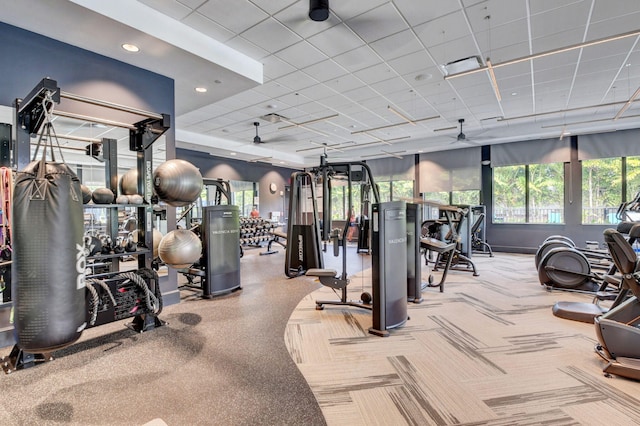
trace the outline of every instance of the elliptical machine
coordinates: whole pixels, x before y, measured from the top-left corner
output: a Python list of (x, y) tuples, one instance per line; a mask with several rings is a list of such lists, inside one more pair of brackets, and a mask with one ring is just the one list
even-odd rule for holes
[(599, 343), (595, 346), (596, 353), (609, 363), (603, 369), (605, 374), (613, 374), (634, 379), (640, 381), (640, 300), (640, 262), (632, 247), (622, 234), (613, 229), (605, 229), (604, 238), (616, 266), (622, 275), (622, 291), (630, 291), (633, 296), (601, 316), (595, 318), (596, 333)]

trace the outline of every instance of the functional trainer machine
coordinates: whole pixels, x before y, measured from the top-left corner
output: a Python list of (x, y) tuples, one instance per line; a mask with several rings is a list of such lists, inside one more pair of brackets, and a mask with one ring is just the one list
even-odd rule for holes
[(287, 277), (292, 278), (304, 275), (309, 269), (323, 269), (324, 263), (320, 246), (320, 222), (318, 212), (315, 189), (316, 181), (314, 176), (308, 172), (294, 172), (291, 176), (291, 194), (287, 229), (284, 272)]
[(348, 305), (371, 310), (371, 296), (365, 292), (361, 295), (361, 301), (352, 301), (347, 298), (347, 286), (349, 282), (347, 271), (346, 237), (348, 232), (349, 222), (348, 217), (343, 229), (331, 230), (331, 195), (332, 181), (338, 179), (347, 181), (348, 195), (347, 213), (351, 211), (353, 206), (352, 191), (354, 181), (369, 183), (376, 203), (379, 201), (378, 189), (374, 183), (373, 176), (367, 164), (360, 162), (328, 163), (323, 154), (320, 166), (311, 170), (322, 181), (323, 195), (323, 217), (322, 240), (326, 241), (333, 240), (334, 256), (342, 255), (342, 271), (340, 275), (334, 269), (315, 268), (307, 270), (306, 275), (318, 277), (321, 284), (341, 291), (340, 300), (334, 301), (316, 301), (316, 309), (321, 310), (326, 305)]

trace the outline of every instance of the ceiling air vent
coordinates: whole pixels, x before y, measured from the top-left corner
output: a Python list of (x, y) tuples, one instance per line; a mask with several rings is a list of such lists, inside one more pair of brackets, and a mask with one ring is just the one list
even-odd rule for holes
[(287, 118), (278, 114), (274, 113), (270, 113), (262, 116), (260, 118), (265, 121), (272, 123), (276, 123), (289, 120)]
[(481, 67), (481, 61), (479, 56), (471, 56), (469, 57), (450, 62), (446, 64), (440, 66), (443, 71), (446, 75), (450, 75), (472, 70)]

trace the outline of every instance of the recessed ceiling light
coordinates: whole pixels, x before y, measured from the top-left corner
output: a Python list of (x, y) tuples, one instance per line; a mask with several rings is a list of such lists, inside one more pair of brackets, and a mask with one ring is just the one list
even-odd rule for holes
[(287, 164), (283, 161), (280, 161), (279, 164)]
[(231, 157), (232, 156), (235, 156), (236, 154), (236, 152), (230, 152)]
[(519, 93), (515, 92), (512, 92), (511, 95), (513, 96), (515, 96)]
[(121, 47), (125, 50), (129, 52), (139, 52), (139, 47), (133, 44), (126, 43), (121, 45)]
[(195, 87), (195, 91), (199, 93), (205, 93), (207, 92), (207, 88), (205, 87)]
[(277, 105), (275, 104), (268, 104), (267, 107), (269, 109), (273, 109), (277, 108)]

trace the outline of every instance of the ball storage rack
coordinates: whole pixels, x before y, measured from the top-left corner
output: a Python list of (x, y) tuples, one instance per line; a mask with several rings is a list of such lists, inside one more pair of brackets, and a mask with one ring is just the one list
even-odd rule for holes
[[(49, 95), (57, 105), (63, 98), (75, 105), (79, 103), (100, 107), (145, 118), (132, 124), (56, 110), (52, 115), (129, 129), (129, 150), (136, 153), (136, 166), (138, 173), (138, 194), (142, 195), (143, 203), (134, 205), (104, 204), (86, 204), (85, 208), (106, 209), (107, 231), (112, 237), (118, 235), (118, 211), (126, 207), (135, 209), (138, 220), (136, 232), (139, 236), (135, 252), (100, 254), (86, 257), (87, 266), (95, 262), (105, 263), (108, 267), (99, 274), (91, 272), (86, 275), (87, 327), (92, 327), (128, 318), (133, 318), (126, 326), (137, 332), (144, 332), (166, 324), (158, 316), (162, 308), (162, 297), (157, 273), (153, 269), (152, 197), (153, 193), (152, 176), (153, 167), (151, 150), (153, 143), (170, 128), (170, 115), (157, 113), (61, 91), (55, 80), (44, 77), (25, 98), (15, 100), (16, 142), (12, 151), (12, 164), (15, 169), (21, 170), (30, 162), (31, 135), (37, 134), (47, 113), (42, 106), (42, 100)], [(87, 150), (87, 154), (104, 164), (106, 186), (117, 195), (118, 183), (117, 140), (105, 138), (98, 143), (93, 139), (87, 138), (92, 148)], [(5, 373), (30, 367), (53, 359), (52, 353), (38, 354), (26, 353), (16, 344), (9, 355), (0, 359), (0, 363)], [(124, 256), (134, 256), (137, 260), (137, 268), (127, 272), (119, 270), (119, 259)], [(73, 139), (82, 141), (81, 136)]]

